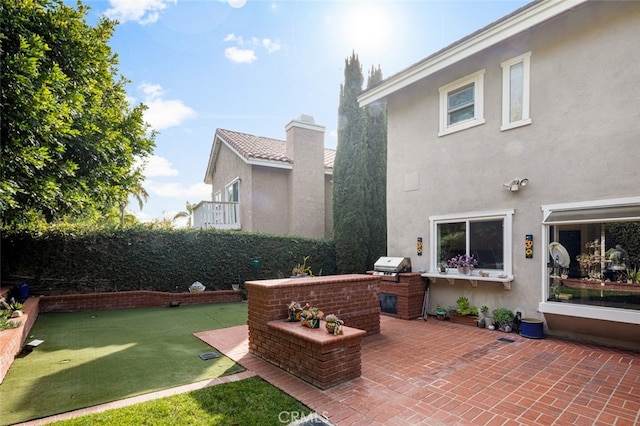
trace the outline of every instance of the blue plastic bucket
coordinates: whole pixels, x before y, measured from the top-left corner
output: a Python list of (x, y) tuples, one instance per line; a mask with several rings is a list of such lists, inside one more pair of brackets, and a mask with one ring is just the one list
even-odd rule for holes
[(17, 301), (21, 302), (21, 303), (25, 301), (29, 296), (29, 285), (25, 284), (21, 284), (21, 285), (15, 288), (15, 292)]
[(534, 318), (522, 318), (520, 326), (520, 335), (528, 338), (539, 339), (544, 338), (543, 327), (543, 320)]

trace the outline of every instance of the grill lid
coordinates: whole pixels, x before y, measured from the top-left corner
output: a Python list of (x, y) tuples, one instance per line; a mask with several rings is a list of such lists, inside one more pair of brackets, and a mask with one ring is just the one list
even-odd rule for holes
[(411, 272), (411, 259), (407, 257), (381, 257), (374, 263), (374, 271), (378, 272), (397, 273)]

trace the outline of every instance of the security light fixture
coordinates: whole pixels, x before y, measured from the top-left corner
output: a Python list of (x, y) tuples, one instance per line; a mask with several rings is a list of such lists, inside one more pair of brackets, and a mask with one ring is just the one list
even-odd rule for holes
[(503, 184), (503, 186), (512, 192), (518, 191), (521, 187), (524, 187), (528, 185), (529, 181), (526, 177), (521, 179), (514, 179), (511, 181), (507, 183)]

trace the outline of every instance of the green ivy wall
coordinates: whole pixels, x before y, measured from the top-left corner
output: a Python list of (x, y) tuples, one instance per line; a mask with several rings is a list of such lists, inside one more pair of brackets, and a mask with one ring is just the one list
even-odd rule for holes
[(253, 233), (223, 232), (212, 230), (175, 230), (135, 228), (85, 231), (78, 229), (50, 230), (42, 232), (19, 230), (1, 230), (1, 253), (2, 287), (24, 283), (30, 285), (32, 294), (44, 295), (135, 290), (151, 290), (176, 292), (187, 291), (192, 282), (199, 281), (209, 289), (232, 289), (232, 284), (247, 280), (280, 278), (290, 276), (292, 268), (306, 256), (314, 274), (330, 275), (337, 274), (334, 241)]

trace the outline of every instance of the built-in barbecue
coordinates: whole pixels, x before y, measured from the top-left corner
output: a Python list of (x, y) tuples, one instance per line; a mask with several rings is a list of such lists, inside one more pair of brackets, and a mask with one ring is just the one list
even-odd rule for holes
[(406, 273), (411, 272), (411, 259), (407, 257), (381, 257), (374, 263), (374, 275), (381, 275), (383, 280), (394, 281), (398, 282), (400, 273)]

